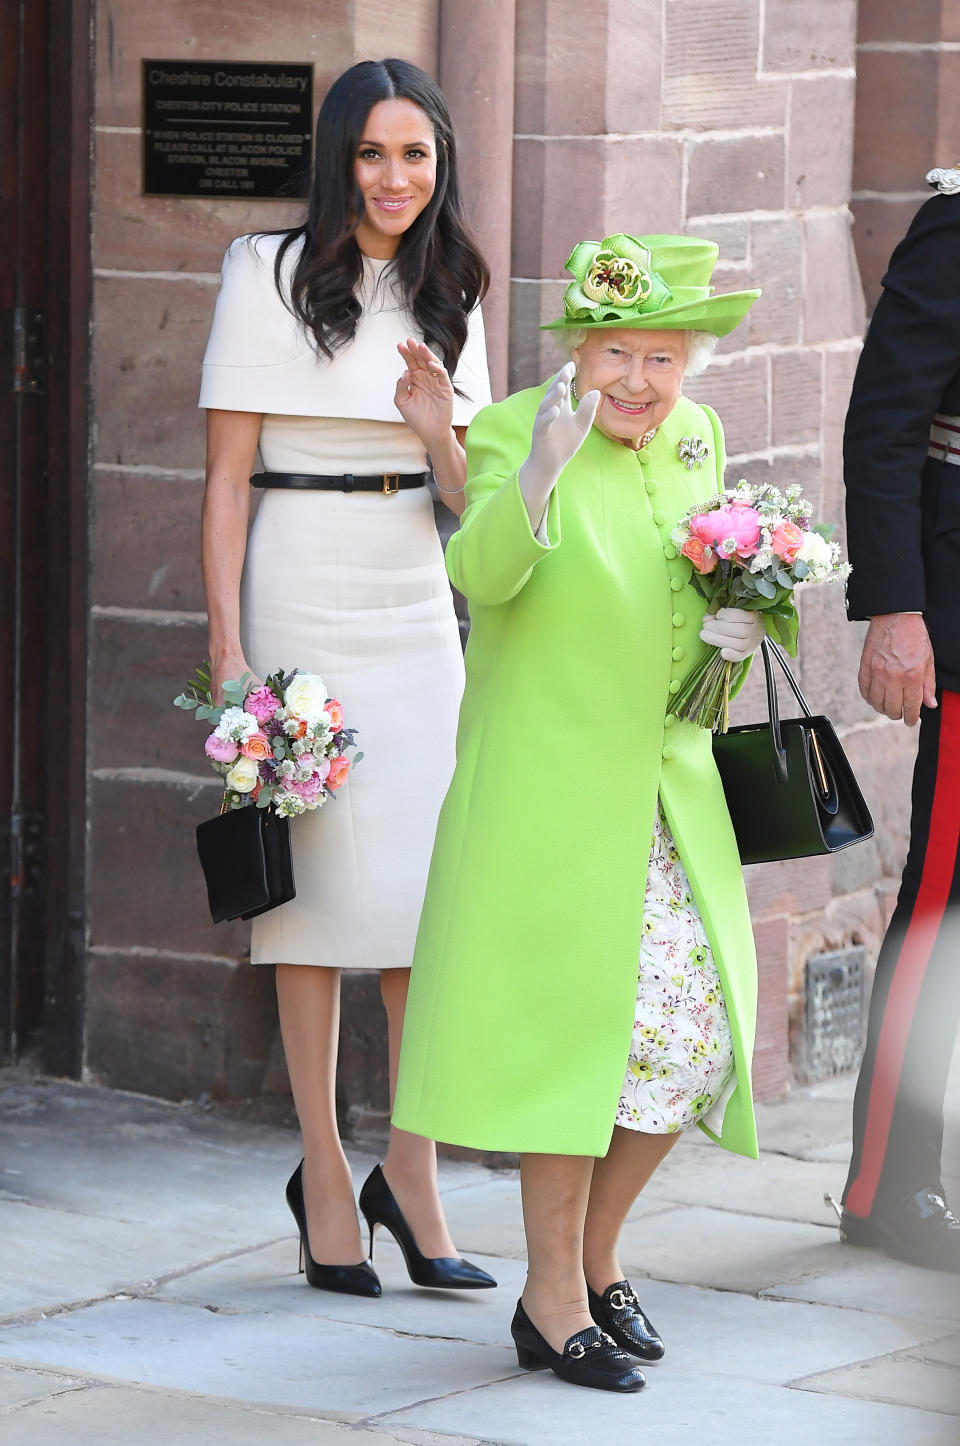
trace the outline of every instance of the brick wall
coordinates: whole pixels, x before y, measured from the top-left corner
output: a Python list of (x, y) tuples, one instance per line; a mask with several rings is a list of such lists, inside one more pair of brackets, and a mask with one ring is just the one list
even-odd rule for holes
[[(176, 0), (152, 9), (130, 0), (101, 0), (97, 17), (94, 374), (90, 831), (91, 875), (87, 1058), (93, 1076), (164, 1094), (260, 1095), (284, 1088), (269, 972), (243, 969), (246, 929), (210, 926), (189, 844), (190, 826), (211, 811), (217, 791), (198, 763), (196, 734), (168, 708), (171, 692), (204, 651), (205, 633), (197, 558), (203, 448), (195, 388), (223, 247), (236, 233), (287, 223), (294, 211), (276, 204), (152, 199), (139, 196), (139, 58), (314, 59), (318, 88), (358, 57), (397, 53), (434, 69), (444, 53), (458, 56), (454, 114), (479, 116), (506, 76), (498, 47), (456, 42), (451, 28), (507, 14), (506, 0), (470, 7), (457, 0), (324, 6), (291, 0), (268, 18), (253, 1)], [(840, 438), (863, 322), (863, 302), (850, 233), (856, 0), (596, 0), (587, 13), (579, 0), (524, 0), (516, 9), (512, 215), (499, 222), (487, 201), (504, 188), (483, 183), (484, 137), (461, 133), (461, 147), (472, 156), (470, 209), (481, 225), (508, 227), (512, 254), (510, 286), (494, 310), (508, 333), (511, 389), (542, 379), (558, 364), (556, 345), (536, 328), (560, 306), (562, 263), (575, 240), (611, 231), (686, 231), (715, 238), (721, 248), (720, 286), (762, 285), (765, 295), (690, 392), (717, 407), (726, 426), (731, 475), (802, 481), (825, 518), (842, 516)], [(756, 1082), (761, 1097), (781, 1093), (790, 1076), (788, 1035), (801, 1019), (803, 962), (822, 949), (862, 941), (874, 956), (902, 858), (911, 745), (903, 729), (876, 719), (855, 692), (860, 629), (846, 625), (837, 590), (808, 597), (800, 672), (813, 704), (835, 718), (877, 813), (877, 842), (836, 859), (753, 869), (748, 882), (762, 967)], [(341, 1102), (354, 1120), (383, 1115), (385, 1091), (375, 980), (353, 975), (345, 992)], [(755, 680), (738, 707), (742, 717), (762, 706)]]
[(932, 194), (923, 177), (933, 166), (949, 167), (960, 161), (960, 7), (952, 0), (917, 0), (907, 5), (898, 0), (866, 0), (859, 6), (854, 183), (855, 239), (868, 307), (871, 311), (880, 293), (880, 283), (890, 253), (907, 228), (919, 205)]

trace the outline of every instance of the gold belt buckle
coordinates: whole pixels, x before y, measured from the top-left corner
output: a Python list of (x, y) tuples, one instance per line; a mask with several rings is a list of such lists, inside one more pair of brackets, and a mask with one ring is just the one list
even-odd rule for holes
[(383, 478), (382, 491), (384, 496), (391, 496), (396, 494), (399, 490), (399, 474), (382, 474)]

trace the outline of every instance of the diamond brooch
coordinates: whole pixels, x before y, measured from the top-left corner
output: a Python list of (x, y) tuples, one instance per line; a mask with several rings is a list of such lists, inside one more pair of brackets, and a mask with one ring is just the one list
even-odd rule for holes
[(699, 469), (709, 455), (709, 449), (699, 436), (683, 436), (679, 441), (677, 450), (679, 458), (688, 471), (695, 468)]

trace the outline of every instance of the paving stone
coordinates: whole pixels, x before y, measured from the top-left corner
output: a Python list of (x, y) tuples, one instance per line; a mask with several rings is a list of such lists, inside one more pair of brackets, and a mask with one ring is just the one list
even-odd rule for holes
[(509, 1346), (509, 1321), (525, 1280), (526, 1264), (472, 1253), (471, 1258), (496, 1277), (498, 1290), (452, 1292), (427, 1290), (411, 1284), (398, 1247), (377, 1237), (375, 1263), (385, 1293), (378, 1299), (368, 1299), (310, 1288), (297, 1273), (296, 1244), (291, 1240), (205, 1267), (167, 1282), (152, 1293), (158, 1299), (203, 1306), (214, 1312), (248, 1313), (346, 1322), (359, 1326), (372, 1326), (407, 1335), (471, 1341), (480, 1344)]
[(937, 1361), (960, 1368), (960, 1333), (955, 1333), (927, 1343), (912, 1353), (916, 1357), (929, 1361)]
[(794, 1281), (814, 1271), (825, 1269), (836, 1257), (838, 1246), (835, 1232), (804, 1223), (751, 1216), (746, 1227), (743, 1217), (718, 1210), (682, 1207), (646, 1220), (628, 1221), (621, 1235), (620, 1254), (624, 1269), (654, 1278), (741, 1292), (757, 1292), (780, 1281)]
[(36, 1309), (51, 1311), (66, 1303), (91, 1300), (132, 1290), (143, 1283), (243, 1245), (245, 1232), (230, 1216), (229, 1207), (203, 1209), (192, 1225), (172, 1230), (148, 1230), (139, 1222), (114, 1217), (79, 1215), (65, 1211), (33, 1209), (15, 1202), (3, 1204), (5, 1227), (17, 1240), (19, 1249), (6, 1260), (0, 1282), (0, 1316), (18, 1315)]
[(0, 1413), (29, 1402), (44, 1401), (65, 1391), (75, 1390), (82, 1383), (47, 1372), (41, 1372), (0, 1366)]
[[(802, 1389), (910, 1406), (954, 1416), (960, 1415), (960, 1372), (953, 1366), (918, 1359), (911, 1355), (900, 1355), (859, 1363), (848, 1368), (806, 1378), (796, 1383)], [(960, 1428), (955, 1428), (959, 1439)]]
[(250, 1402), (288, 1406), (348, 1422), (403, 1407), (437, 1394), (469, 1390), (518, 1373), (515, 1354), (508, 1346), (479, 1345), (458, 1340), (414, 1338), (372, 1327), (299, 1316), (294, 1331), (287, 1315), (226, 1314), (157, 1300), (112, 1301), (0, 1332), (0, 1359), (39, 1363), (55, 1362), (59, 1368), (159, 1387)]
[(901, 1313), (915, 1320), (960, 1325), (960, 1295), (956, 1276), (914, 1267), (873, 1252), (837, 1244), (833, 1257), (836, 1265), (820, 1274), (761, 1292), (779, 1298), (845, 1306), (851, 1310)]
[[(905, 1351), (926, 1356), (929, 1338), (938, 1336), (940, 1328), (907, 1318), (881, 1317), (862, 1312), (751, 1297), (726, 1290), (709, 1290), (659, 1281), (634, 1279), (634, 1285), (643, 1306), (667, 1344), (662, 1374), (694, 1374), (701, 1368), (719, 1371), (719, 1362), (705, 1366), (703, 1341), (728, 1342), (735, 1357), (738, 1379), (770, 1385), (786, 1385), (817, 1371), (835, 1369), (889, 1352)], [(658, 1381), (662, 1372), (659, 1366), (650, 1370)]]
[(753, 1386), (748, 1393), (731, 1377), (702, 1371), (684, 1374), (650, 1371), (646, 1389), (622, 1398), (600, 1391), (570, 1389), (545, 1372), (409, 1408), (385, 1417), (380, 1424), (388, 1427), (407, 1423), (426, 1428), (473, 1433), (498, 1446), (554, 1446), (561, 1440), (573, 1443), (604, 1442), (611, 1446), (635, 1446), (638, 1441), (704, 1441), (713, 1446), (740, 1446), (749, 1441), (787, 1446), (810, 1446), (811, 1441), (840, 1440), (862, 1446), (957, 1446), (956, 1421), (932, 1412), (767, 1386)]
[[(448, 1223), (459, 1249), (468, 1254), (472, 1251), (481, 1251), (491, 1255), (524, 1259), (526, 1252), (522, 1218), (519, 1176), (512, 1172), (510, 1176), (498, 1178), (472, 1188), (460, 1188), (444, 1195), (444, 1205)], [(663, 1209), (662, 1204), (648, 1197), (645, 1193), (637, 1202), (630, 1214), (631, 1220)]]
[(640, 1198), (652, 1207), (656, 1201), (700, 1205), (707, 1199), (713, 1208), (785, 1220), (804, 1221), (822, 1225), (835, 1221), (835, 1214), (822, 1201), (827, 1190), (837, 1194), (843, 1183), (842, 1174), (830, 1163), (792, 1159), (778, 1155), (762, 1154), (759, 1160), (753, 1161), (718, 1150), (709, 1163), (709, 1195), (705, 1189), (704, 1161), (701, 1156), (677, 1149), (662, 1165)]
[(190, 1395), (119, 1388), (96, 1385), (20, 1410), (10, 1423), (23, 1446), (129, 1446), (191, 1446), (220, 1440), (233, 1446), (302, 1446), (364, 1446), (382, 1446), (398, 1437), (313, 1418), (244, 1407), (221, 1401), (204, 1400)]

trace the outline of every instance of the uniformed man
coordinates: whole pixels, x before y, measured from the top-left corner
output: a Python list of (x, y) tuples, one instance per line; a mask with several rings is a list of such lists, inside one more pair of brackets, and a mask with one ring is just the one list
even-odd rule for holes
[(918, 1265), (960, 1272), (960, 1223), (946, 1204), (941, 1176), (944, 1095), (960, 1016), (960, 365), (960, 166), (927, 175), (938, 192), (922, 206), (891, 259), (857, 370), (844, 436), (847, 537), (853, 571), (847, 588), (850, 619), (870, 619), (858, 675), (861, 694), (880, 714), (921, 728), (913, 785), (909, 851), (895, 911), (880, 952), (871, 1001), (867, 1043), (855, 1096), (853, 1156), (843, 1198), (841, 1233), (850, 1244), (873, 1246)]

